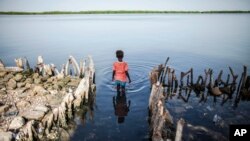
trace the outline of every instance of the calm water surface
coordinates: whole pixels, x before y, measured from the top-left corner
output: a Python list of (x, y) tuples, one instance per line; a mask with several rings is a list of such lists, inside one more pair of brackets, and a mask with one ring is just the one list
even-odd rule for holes
[[(54, 63), (59, 68), (65, 62), (69, 55), (73, 55), (79, 60), (86, 57), (89, 53), (93, 56), (96, 67), (96, 82), (97, 86), (96, 101), (94, 106), (93, 119), (87, 114), (85, 123), (81, 122), (81, 117), (76, 117), (75, 121), (77, 125), (76, 130), (71, 139), (72, 141), (89, 140), (109, 141), (124, 140), (149, 140), (147, 119), (148, 113), (147, 109), (150, 90), (149, 85), (148, 74), (153, 66), (164, 62), (167, 57), (170, 57), (169, 65), (176, 69), (176, 73), (179, 75), (181, 71), (185, 71), (192, 67), (194, 68), (194, 78), (203, 73), (205, 68), (211, 68), (215, 70), (215, 77), (222, 68), (224, 71), (224, 79), (229, 71), (227, 67), (231, 66), (237, 74), (241, 74), (242, 70), (242, 65), (250, 66), (250, 60), (249, 56), (250, 52), (250, 14), (168, 14), (164, 15), (158, 14), (131, 14), (111, 15), (36, 15), (14, 16), (0, 15), (0, 57), (8, 67), (14, 65), (14, 58), (26, 56), (34, 67), (37, 55), (42, 55), (47, 63)], [(200, 98), (192, 93), (187, 103), (175, 96), (165, 102), (174, 118), (178, 119), (182, 117), (189, 123), (196, 126), (203, 126), (226, 137), (228, 134), (228, 125), (237, 123), (250, 124), (250, 107), (248, 101), (241, 101), (236, 108), (233, 106), (235, 94), (232, 99), (222, 104), (222, 96), (215, 99), (209, 96), (206, 102), (199, 102)], [(131, 101), (130, 109), (123, 123), (118, 123), (113, 106), (113, 96), (116, 96), (114, 85), (111, 81), (112, 69), (112, 63), (116, 61), (115, 52), (118, 48), (125, 51), (125, 56), (124, 60), (128, 62), (129, 66), (132, 83), (127, 86), (127, 92), (126, 99)], [(202, 133), (189, 133), (188, 130), (185, 136), (187, 140), (206, 140), (211, 139)], [(219, 115), (222, 120), (217, 124), (213, 123), (213, 118), (215, 114)]]

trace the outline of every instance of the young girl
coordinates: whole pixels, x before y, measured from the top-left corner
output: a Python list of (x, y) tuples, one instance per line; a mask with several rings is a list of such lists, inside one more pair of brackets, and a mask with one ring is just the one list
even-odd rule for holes
[(130, 84), (131, 82), (131, 81), (128, 71), (128, 65), (127, 63), (123, 61), (123, 58), (124, 54), (122, 50), (117, 50), (116, 52), (116, 56), (118, 60), (119, 61), (114, 62), (113, 65), (113, 70), (112, 81), (114, 81), (114, 79), (117, 87), (117, 92), (120, 92), (120, 89), (123, 94), (125, 93), (125, 87), (127, 79), (128, 78)]

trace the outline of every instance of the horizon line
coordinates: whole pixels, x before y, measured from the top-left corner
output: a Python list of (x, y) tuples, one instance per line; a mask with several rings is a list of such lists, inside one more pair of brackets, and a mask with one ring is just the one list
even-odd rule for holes
[(250, 13), (250, 10), (206, 10), (202, 11), (196, 10), (87, 10), (83, 11), (43, 11), (39, 12), (25, 11), (0, 11), (1, 16), (2, 15), (6, 14), (7, 15), (33, 15), (38, 14), (36, 15), (53, 14), (148, 14), (159, 14), (178, 13), (206, 13), (204, 14), (209, 13)]

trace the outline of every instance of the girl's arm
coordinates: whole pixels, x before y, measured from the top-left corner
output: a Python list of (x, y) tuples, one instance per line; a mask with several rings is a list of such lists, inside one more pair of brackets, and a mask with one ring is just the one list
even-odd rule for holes
[(128, 71), (125, 72), (127, 77), (128, 77), (129, 81), (130, 84), (131, 82), (131, 81)]

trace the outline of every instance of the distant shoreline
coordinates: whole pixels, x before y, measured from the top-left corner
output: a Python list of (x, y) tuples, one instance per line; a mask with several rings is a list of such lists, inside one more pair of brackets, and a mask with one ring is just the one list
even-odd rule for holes
[(131, 11), (125, 10), (119, 10), (115, 11), (54, 11), (36, 12), (27, 12), (13, 11), (9, 11), (3, 12), (5, 11), (0, 11), (0, 15), (48, 15), (65, 14), (190, 14), (218, 14), (222, 13), (226, 14), (237, 13), (250, 13), (250, 10), (248, 11), (234, 10), (236, 11), (146, 11), (140, 10), (136, 11), (136, 10)]

